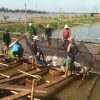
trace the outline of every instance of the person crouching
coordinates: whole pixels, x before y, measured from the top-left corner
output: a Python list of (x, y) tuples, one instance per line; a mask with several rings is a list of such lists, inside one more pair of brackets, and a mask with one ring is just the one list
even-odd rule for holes
[(17, 42), (13, 45), (12, 49), (14, 57), (18, 57), (19, 59), (22, 58), (23, 53), (23, 49), (21, 44), (18, 42)]

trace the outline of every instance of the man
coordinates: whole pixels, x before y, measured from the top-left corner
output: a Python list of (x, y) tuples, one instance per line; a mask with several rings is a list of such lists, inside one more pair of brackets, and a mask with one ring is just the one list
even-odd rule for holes
[(44, 57), (43, 53), (39, 47), (37, 47), (37, 52), (36, 56), (37, 64), (44, 65), (46, 63)]
[(32, 68), (35, 69), (37, 68), (36, 64), (36, 60), (37, 48), (36, 40), (34, 38), (34, 42), (33, 40), (31, 47), (32, 47), (31, 51), (32, 49)]
[(11, 41), (10, 34), (8, 30), (9, 29), (5, 29), (5, 32), (3, 34), (3, 43), (8, 46), (10, 45)]
[(75, 38), (71, 37), (67, 39), (69, 40), (68, 41), (69, 45), (68, 43), (67, 54), (66, 65), (65, 74), (61, 77), (66, 77), (68, 73), (69, 72), (70, 72), (70, 76), (74, 70), (74, 66), (75, 56), (78, 52), (78, 49), (75, 43), (74, 44), (74, 39)]
[(37, 35), (37, 33), (36, 28), (31, 24), (33, 23), (29, 23), (28, 31), (30, 35), (30, 36)]
[(48, 42), (48, 46), (51, 47), (51, 41), (52, 33), (52, 29), (51, 29), (49, 24), (48, 24), (45, 30), (45, 36), (47, 36)]
[(66, 24), (64, 28), (63, 34), (64, 46), (65, 52), (67, 50), (68, 44), (68, 40), (67, 40), (71, 35), (71, 31), (67, 24)]

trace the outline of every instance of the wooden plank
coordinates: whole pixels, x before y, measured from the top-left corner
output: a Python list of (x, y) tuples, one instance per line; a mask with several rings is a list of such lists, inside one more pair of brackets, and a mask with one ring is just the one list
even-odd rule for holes
[(49, 84), (48, 84), (44, 87), (47, 88), (59, 83), (71, 77), (75, 76), (75, 74), (71, 74), (73, 75), (70, 75), (66, 77), (61, 77), (55, 80)]
[(18, 65), (22, 64), (22, 62), (19, 62), (17, 63), (8, 64), (8, 66), (3, 67), (5, 66), (0, 67), (0, 72), (4, 71), (4, 70), (14, 67), (14, 66), (18, 66)]
[(11, 95), (3, 98), (2, 100), (14, 100), (22, 97), (31, 93), (28, 91), (21, 91), (23, 92), (19, 92), (18, 94)]
[(38, 75), (33, 75), (27, 72), (20, 70), (16, 70), (18, 71), (29, 76), (34, 77), (32, 78), (37, 78), (37, 79), (42, 77)]
[(0, 63), (0, 65), (2, 65), (8, 67), (8, 64)]
[(49, 83), (45, 83), (45, 84), (39, 86), (38, 88), (47, 88), (57, 84), (71, 77), (75, 76), (75, 74), (71, 74), (73, 75), (70, 75), (66, 77), (60, 77), (55, 80), (51, 82), (51, 80)]
[(8, 75), (6, 75), (2, 73), (0, 73), (0, 75), (5, 77), (10, 78), (10, 76)]
[[(1, 84), (0, 87), (0, 89), (3, 89), (17, 91), (27, 91), (31, 93), (31, 88), (27, 88), (26, 86), (12, 85), (11, 83), (11, 85), (5, 84)], [(47, 93), (47, 89), (36, 87), (35, 86), (34, 93), (39, 93), (46, 94)]]
[[(26, 74), (19, 74), (21, 75), (13, 76), (12, 77), (8, 79), (9, 78), (0, 80), (0, 84), (3, 83), (4, 83), (16, 80), (17, 79), (23, 78), (27, 76)], [(38, 73), (44, 72), (50, 68), (43, 68), (45, 69), (41, 69), (40, 71), (34, 71), (36, 70), (29, 71), (29, 74), (40, 74)]]
[(31, 93), (31, 89), (28, 88), (24, 86), (14, 85), (10, 84), (12, 85), (5, 84), (1, 84), (0, 87), (0, 89), (4, 89), (17, 91), (30, 91)]

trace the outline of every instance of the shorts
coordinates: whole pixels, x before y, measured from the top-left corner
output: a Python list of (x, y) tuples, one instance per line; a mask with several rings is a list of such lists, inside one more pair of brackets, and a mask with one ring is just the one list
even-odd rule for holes
[(67, 57), (66, 62), (67, 65), (68, 63), (68, 68), (70, 71), (74, 71), (75, 69), (74, 63), (75, 59), (73, 58)]

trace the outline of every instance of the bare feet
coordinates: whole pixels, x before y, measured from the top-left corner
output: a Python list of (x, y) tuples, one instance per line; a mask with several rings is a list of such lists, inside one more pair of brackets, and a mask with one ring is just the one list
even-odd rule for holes
[(40, 69), (38, 68), (36, 68), (36, 71), (40, 71)]
[(63, 75), (60, 77), (67, 77), (67, 75)]

